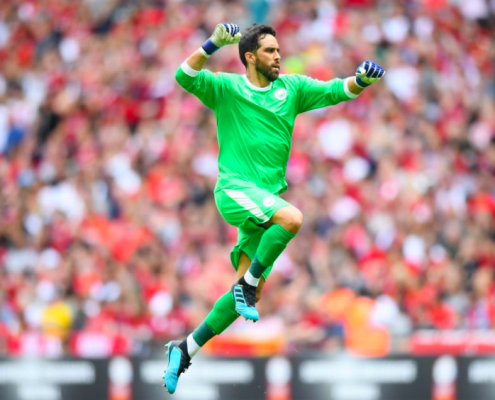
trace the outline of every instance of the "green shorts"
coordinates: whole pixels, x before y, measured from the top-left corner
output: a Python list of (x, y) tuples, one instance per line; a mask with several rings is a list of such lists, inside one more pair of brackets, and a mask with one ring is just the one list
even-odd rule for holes
[[(252, 260), (256, 253), (262, 236), (266, 229), (260, 225), (268, 221), (279, 209), (291, 205), (277, 195), (250, 183), (237, 180), (236, 181), (216, 189), (214, 195), (217, 207), (223, 218), (231, 225), (238, 227), (238, 240), (236, 245), (231, 252), (231, 261), (233, 266), (237, 270), (240, 257), (242, 251)], [(269, 265), (263, 274), (265, 282), (272, 269), (273, 265)]]

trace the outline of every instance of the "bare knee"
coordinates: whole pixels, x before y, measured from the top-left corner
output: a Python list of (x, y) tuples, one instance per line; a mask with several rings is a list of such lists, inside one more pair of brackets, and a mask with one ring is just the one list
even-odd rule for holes
[(297, 233), (301, 227), (303, 222), (303, 215), (301, 211), (295, 207), (290, 206), (282, 208), (276, 212), (272, 218), (272, 223), (281, 225), (285, 229), (292, 233)]

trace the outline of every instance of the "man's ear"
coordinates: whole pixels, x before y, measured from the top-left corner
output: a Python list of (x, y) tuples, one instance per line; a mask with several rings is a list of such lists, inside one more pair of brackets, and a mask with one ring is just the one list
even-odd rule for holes
[(255, 64), (255, 57), (254, 53), (250, 52), (246, 52), (245, 55), (246, 60), (248, 64)]

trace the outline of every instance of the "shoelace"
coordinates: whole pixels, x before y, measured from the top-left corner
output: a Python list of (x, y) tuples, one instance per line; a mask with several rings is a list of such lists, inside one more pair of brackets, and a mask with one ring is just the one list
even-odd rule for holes
[(250, 307), (255, 307), (256, 305), (256, 288), (254, 288), (254, 290), (249, 287), (244, 288), (243, 286), (243, 289), (247, 305)]
[(187, 360), (187, 362), (185, 357), (181, 357), (180, 368), (179, 366), (178, 376), (179, 376), (188, 369), (191, 365), (191, 364), (190, 360)]

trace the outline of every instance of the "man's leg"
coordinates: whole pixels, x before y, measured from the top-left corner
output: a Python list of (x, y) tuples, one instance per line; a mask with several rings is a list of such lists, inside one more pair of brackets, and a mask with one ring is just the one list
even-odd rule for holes
[[(189, 335), (186, 341), (188, 353), (191, 358), (198, 352), (200, 348), (216, 335), (220, 334), (234, 322), (239, 316), (235, 310), (235, 303), (230, 293), (226, 292), (216, 303), (212, 310), (201, 325)], [(251, 261), (245, 253), (241, 252), (237, 270), (237, 279), (242, 278), (251, 265)], [(262, 278), (257, 288), (256, 295), (256, 301), (260, 300), (265, 280)]]
[[(205, 344), (216, 335), (220, 334), (238, 318), (238, 314), (235, 309), (235, 301), (229, 291), (218, 300), (210, 313), (199, 327), (194, 330), (187, 338), (181, 342), (177, 341), (168, 342), (167, 346), (168, 366), (164, 376), (165, 386), (171, 394), (175, 392), (179, 376), (190, 364), (191, 359), (200, 349)], [(251, 265), (251, 261), (245, 253), (241, 252), (237, 270), (237, 278), (240, 279), (244, 275)], [(260, 301), (265, 280), (262, 278), (256, 290), (256, 301)]]
[[(301, 226), (303, 221), (303, 215), (298, 209), (292, 206), (288, 206), (280, 209), (276, 212), (270, 220), (263, 225), (267, 230), (263, 235), (256, 255), (247, 272), (248, 279), (247, 283), (257, 286), (260, 276), (269, 265), (272, 265), (285, 248), (290, 240), (295, 237)], [(250, 278), (251, 274), (254, 278), (254, 280)]]
[[(241, 252), (241, 254), (237, 271), (237, 278), (239, 279), (243, 277), (249, 268), (251, 264), (251, 261), (247, 255), (243, 252)], [(256, 296), (256, 302), (259, 302), (261, 299), (263, 289), (265, 282), (265, 278), (263, 277), (262, 276), (257, 287)]]
[(302, 225), (303, 219), (302, 213), (296, 208), (290, 205), (277, 210), (270, 220), (262, 226), (268, 229), (263, 235), (256, 253), (247, 272), (244, 275), (231, 289), (236, 305), (236, 309), (238, 313), (246, 318), (254, 321), (258, 320), (259, 316), (255, 306), (254, 296), (261, 277), (266, 268), (273, 264), (297, 233)]

